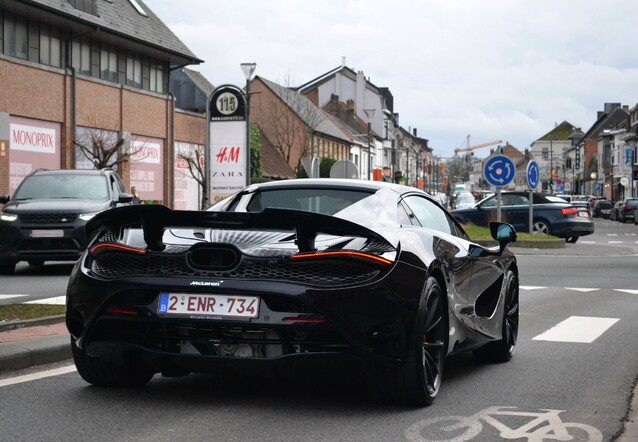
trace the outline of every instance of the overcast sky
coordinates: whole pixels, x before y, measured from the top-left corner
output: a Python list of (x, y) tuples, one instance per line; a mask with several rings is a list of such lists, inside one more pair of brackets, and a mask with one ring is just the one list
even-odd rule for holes
[[(586, 131), (594, 122), (605, 102), (618, 102), (632, 107), (638, 103), (638, 0), (595, 1), (591, 0), (439, 0), (435, 1), (323, 0), (254, 0), (232, 1), (210, 0), (144, 0), (147, 4), (204, 63), (192, 68), (203, 73), (215, 86), (226, 83), (244, 86), (245, 79), (239, 66), (240, 62), (257, 62), (256, 74), (283, 84), (288, 77), (300, 85), (340, 65), (342, 57), (346, 57), (346, 65), (355, 71), (362, 70), (375, 86), (389, 88), (394, 97), (394, 107), (404, 128), (418, 128), (418, 136), (429, 139), (435, 154), (445, 157), (466, 145), (466, 135), (471, 135), (471, 145), (502, 139), (522, 150), (564, 120)], [(477, 156), (487, 156), (489, 148), (476, 151)]]

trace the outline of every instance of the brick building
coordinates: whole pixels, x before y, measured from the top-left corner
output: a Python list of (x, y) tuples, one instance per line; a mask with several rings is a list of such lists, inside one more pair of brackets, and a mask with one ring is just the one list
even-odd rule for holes
[[(125, 141), (124, 148), (132, 153), (129, 161), (119, 166), (119, 171), (127, 185), (136, 185), (143, 199), (161, 201), (170, 206), (184, 196), (174, 191), (177, 144), (183, 149), (205, 144), (205, 118), (200, 109), (184, 106), (186, 110), (177, 110), (168, 84), (172, 74), (185, 66), (202, 63), (141, 0), (15, 0), (0, 3), (0, 79), (3, 89), (0, 99), (0, 194), (12, 193), (25, 175), (33, 168), (80, 168), (93, 166), (75, 146), (78, 139), (99, 132)], [(181, 206), (194, 204), (181, 202)]]

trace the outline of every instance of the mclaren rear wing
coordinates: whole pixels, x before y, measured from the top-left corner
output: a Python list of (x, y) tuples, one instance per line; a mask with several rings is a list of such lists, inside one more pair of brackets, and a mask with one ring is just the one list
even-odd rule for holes
[(289, 209), (268, 208), (260, 212), (223, 212), (201, 211), (182, 211), (174, 210), (162, 205), (136, 205), (116, 208), (99, 213), (86, 224), (85, 231), (87, 238), (93, 239), (99, 233), (107, 230), (118, 231), (123, 228), (142, 228), (145, 242), (150, 250), (164, 250), (163, 237), (164, 231), (168, 228), (218, 229), (291, 231), (296, 233), (296, 244), (301, 252), (315, 251), (315, 240), (318, 233), (349, 236), (359, 236), (387, 243), (386, 239), (377, 233), (359, 224), (336, 217), (309, 212)]

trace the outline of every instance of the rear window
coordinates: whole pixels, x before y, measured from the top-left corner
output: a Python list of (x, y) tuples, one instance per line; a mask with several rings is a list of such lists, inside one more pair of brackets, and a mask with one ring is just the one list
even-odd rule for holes
[(104, 201), (109, 197), (108, 193), (107, 182), (104, 176), (98, 175), (81, 175), (65, 174), (63, 175), (34, 175), (26, 177), (17, 190), (14, 196), (13, 200), (48, 199), (84, 199)]
[(638, 200), (628, 200), (627, 203), (627, 205), (634, 206), (638, 206)]
[(245, 209), (249, 212), (259, 212), (266, 208), (280, 208), (302, 210), (329, 215), (333, 215), (341, 211), (374, 193), (360, 191), (321, 189), (291, 189), (263, 190), (255, 194)]

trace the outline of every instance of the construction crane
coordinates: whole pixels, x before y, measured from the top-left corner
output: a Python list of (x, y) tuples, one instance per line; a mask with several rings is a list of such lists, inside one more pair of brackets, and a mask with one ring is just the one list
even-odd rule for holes
[(455, 155), (459, 153), (460, 152), (466, 152), (467, 155), (471, 155), (471, 152), (476, 149), (502, 143), (502, 140), (496, 140), (476, 145), (470, 146), (470, 135), (468, 135), (467, 138), (467, 147), (465, 148), (460, 148), (454, 149), (454, 151)]

